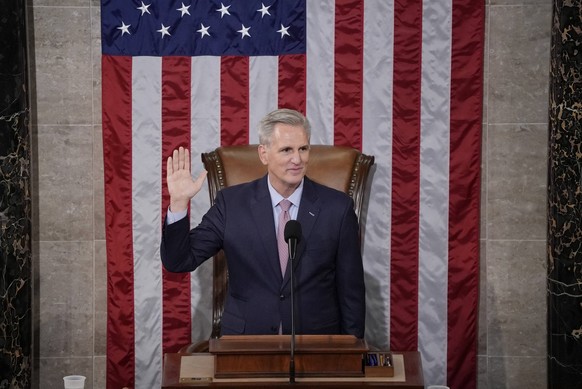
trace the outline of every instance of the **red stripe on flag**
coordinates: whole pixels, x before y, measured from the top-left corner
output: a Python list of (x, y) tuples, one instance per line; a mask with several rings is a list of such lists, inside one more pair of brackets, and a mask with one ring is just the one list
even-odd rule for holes
[(479, 282), (479, 232), (480, 190), (482, 97), (483, 93), (482, 74), (484, 31), (484, 4), (466, 0), (454, 0), (452, 20), (451, 99), (451, 112), (449, 212), (449, 269), (448, 292), (448, 329), (447, 382), (450, 387), (472, 389), (476, 388), (476, 370), (478, 304)]
[(294, 109), (306, 114), (306, 56), (302, 54), (296, 55), (283, 55), (279, 56), (278, 67), (278, 107), (284, 108)]
[(132, 88), (132, 59), (128, 57), (102, 55), (102, 108), (105, 198), (105, 212), (107, 257), (107, 388), (133, 387), (135, 382), (134, 321), (134, 301), (133, 282), (134, 278), (132, 216), (132, 114), (131, 110)]
[[(164, 161), (162, 165), (162, 215), (169, 206), (169, 195), (166, 189), (166, 166), (165, 159), (170, 156), (173, 150), (180, 146), (190, 149), (190, 132), (191, 120), (190, 116), (191, 76), (191, 57), (162, 57), (162, 64), (162, 157)], [(191, 342), (191, 298), (190, 273), (171, 273), (163, 269), (163, 352), (177, 352), (179, 348)]]
[(363, 0), (336, 0), (335, 15), (336, 26), (335, 31), (334, 112), (334, 145), (349, 146), (362, 150), (362, 143), (363, 59)]
[(221, 98), (221, 146), (236, 145), (244, 145), (249, 143), (249, 101), (249, 58), (240, 56), (225, 56), (221, 58)]
[(396, 350), (418, 350), (418, 289), (419, 189), (420, 165), (420, 117), (422, 22), (422, 1), (397, 0), (395, 4), (394, 39), (393, 114), (392, 204), (391, 236), (390, 328), (390, 348)]

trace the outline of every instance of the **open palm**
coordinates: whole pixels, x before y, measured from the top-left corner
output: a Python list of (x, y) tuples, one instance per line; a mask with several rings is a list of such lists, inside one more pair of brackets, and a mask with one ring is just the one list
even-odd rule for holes
[(194, 180), (191, 175), (190, 166), (190, 158), (189, 151), (182, 147), (178, 149), (174, 150), (172, 156), (168, 157), (167, 162), (167, 185), (170, 196), (170, 208), (172, 212), (179, 212), (187, 209), (191, 198), (195, 196), (200, 190), (204, 182), (207, 172), (205, 171), (201, 172), (199, 176)]

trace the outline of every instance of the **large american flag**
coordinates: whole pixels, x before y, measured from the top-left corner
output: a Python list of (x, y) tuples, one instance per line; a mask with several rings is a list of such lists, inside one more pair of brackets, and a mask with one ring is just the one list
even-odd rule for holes
[[(180, 144), (191, 149), (193, 175), (203, 168), (197, 155), (223, 145), (258, 143), (257, 124), (263, 115), (281, 106), (303, 111), (313, 124), (312, 144), (349, 145), (377, 158), (363, 230), (363, 252), (367, 291), (366, 337), (369, 343), (388, 350), (420, 350), (426, 384), (446, 384), (457, 389), (476, 388), (476, 352), (478, 305), (479, 219), (484, 1), (465, 0), (143, 0), (102, 0), (102, 51), (103, 119), (108, 277), (107, 388), (153, 388), (161, 385), (163, 355), (191, 342), (208, 338), (210, 331), (211, 268), (209, 262), (192, 274), (167, 274), (159, 260), (159, 241), (168, 198), (165, 186), (165, 158)], [(191, 223), (195, 225), (209, 206), (208, 193), (202, 192), (191, 201)]]

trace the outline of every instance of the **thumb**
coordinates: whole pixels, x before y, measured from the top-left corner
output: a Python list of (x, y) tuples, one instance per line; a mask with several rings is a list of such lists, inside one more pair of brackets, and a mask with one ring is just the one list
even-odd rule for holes
[(203, 170), (194, 181), (196, 186), (196, 187), (201, 188), (207, 176), (208, 172), (205, 170)]

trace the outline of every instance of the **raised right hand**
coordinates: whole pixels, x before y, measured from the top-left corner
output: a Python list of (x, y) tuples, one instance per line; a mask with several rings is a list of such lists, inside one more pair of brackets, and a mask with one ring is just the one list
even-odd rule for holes
[(172, 156), (168, 157), (167, 162), (167, 185), (170, 196), (170, 210), (173, 212), (179, 212), (187, 209), (190, 201), (200, 190), (208, 173), (204, 169), (195, 180), (192, 178), (190, 168), (190, 158), (189, 151), (183, 147), (179, 147), (179, 149), (174, 150)]

